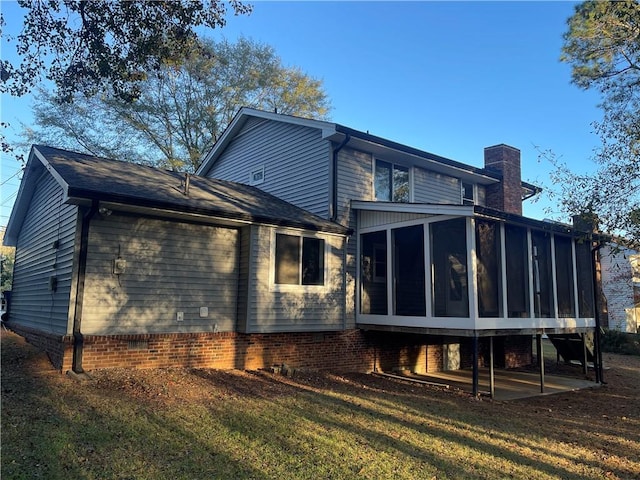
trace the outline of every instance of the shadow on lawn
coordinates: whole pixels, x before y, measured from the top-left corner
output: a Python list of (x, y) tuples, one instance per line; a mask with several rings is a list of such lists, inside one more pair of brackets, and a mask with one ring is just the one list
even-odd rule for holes
[[(464, 394), (360, 374), (335, 375), (330, 373), (304, 372), (293, 378), (262, 372), (199, 370), (183, 371), (191, 383), (214, 393), (193, 400), (177, 391), (174, 403), (164, 403), (153, 396), (153, 388), (141, 399), (115, 381), (110, 388), (100, 388), (94, 383), (77, 383), (55, 372), (42, 354), (15, 335), (2, 333), (2, 478), (129, 478), (133, 479), (228, 478), (400, 478), (560, 478), (564, 479), (611, 478), (640, 478), (640, 426), (638, 422), (638, 387), (622, 377), (600, 389), (508, 402), (477, 401)], [(172, 373), (168, 371), (150, 379), (165, 378), (170, 383)], [(145, 379), (144, 374), (132, 372), (132, 378)]]
[(126, 396), (102, 396), (102, 392), (93, 390), (90, 384), (77, 383), (53, 369), (45, 355), (13, 334), (2, 332), (2, 455), (1, 478), (20, 479), (44, 478), (54, 480), (102, 478), (141, 479), (222, 478), (260, 478), (259, 472), (244, 462), (210, 449), (208, 445), (182, 425), (161, 414), (135, 404)]
[[(576, 458), (575, 454), (565, 453), (553, 447), (544, 447), (544, 440), (527, 440), (537, 436), (531, 430), (532, 422), (537, 423), (540, 417), (536, 412), (526, 414), (527, 422), (508, 418), (500, 404), (448, 398), (417, 387), (418, 394), (400, 394), (396, 391), (370, 387), (371, 377), (353, 376), (349, 383), (361, 389), (358, 397), (344, 397), (339, 393), (345, 389), (344, 382), (326, 380), (323, 391), (334, 392), (327, 394), (300, 381), (283, 380), (268, 374), (255, 373), (252, 378), (228, 378), (228, 386), (235, 388), (241, 395), (254, 391), (256, 387), (243, 382), (285, 383), (293, 396), (303, 396), (303, 401), (293, 406), (289, 416), (304, 425), (322, 425), (325, 429), (320, 432), (307, 431), (311, 443), (319, 441), (331, 431), (352, 437), (354, 444), (396, 457), (398, 462), (411, 457), (435, 471), (423, 473), (441, 473), (460, 478), (501, 478), (505, 473), (501, 467), (491, 468), (491, 462), (486, 462), (487, 455), (509, 461), (521, 474), (581, 479), (590, 476), (582, 468), (578, 474), (560, 466), (562, 462), (574, 463), (599, 472), (591, 477), (599, 477), (608, 472), (627, 479), (637, 474), (629, 469), (604, 469), (599, 459)], [(259, 442), (276, 442), (282, 449), (295, 452), (300, 446), (289, 440), (288, 433), (292, 427), (259, 415), (249, 419), (228, 419), (228, 427)], [(554, 430), (544, 432), (561, 445), (568, 441), (567, 436), (581, 438), (586, 434), (598, 437), (603, 434), (602, 429), (592, 432), (585, 432), (584, 423), (565, 421)], [(623, 445), (608, 443), (608, 454), (623, 457), (628, 454)], [(493, 416), (493, 427), (477, 426), (474, 421), (478, 415)], [(367, 417), (376, 428), (359, 426), (348, 420), (357, 416)], [(327, 458), (314, 458), (315, 451), (299, 451), (314, 463), (324, 464)], [(526, 406), (505, 409), (516, 416), (519, 410), (527, 411)], [(389, 425), (398, 427), (395, 435), (387, 430)], [(402, 429), (415, 432), (416, 436), (403, 434)], [(441, 444), (440, 450), (433, 448), (434, 444)], [(348, 461), (336, 451), (342, 462)], [(514, 450), (532, 452), (525, 455)], [(539, 456), (547, 456), (548, 460), (541, 460)], [(442, 429), (443, 423), (451, 428)]]

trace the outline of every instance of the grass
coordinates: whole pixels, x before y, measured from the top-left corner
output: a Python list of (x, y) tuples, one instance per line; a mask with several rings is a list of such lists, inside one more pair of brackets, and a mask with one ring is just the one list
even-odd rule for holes
[(2, 333), (2, 478), (13, 479), (231, 479), (625, 479), (640, 478), (640, 358), (607, 355), (609, 384), (595, 389), (510, 402), (476, 400), (466, 393), (401, 382), (369, 375), (307, 372), (293, 378), (262, 372), (173, 369), (149, 371), (113, 370), (93, 373), (91, 382), (79, 382), (53, 371), (42, 354), (13, 334)]

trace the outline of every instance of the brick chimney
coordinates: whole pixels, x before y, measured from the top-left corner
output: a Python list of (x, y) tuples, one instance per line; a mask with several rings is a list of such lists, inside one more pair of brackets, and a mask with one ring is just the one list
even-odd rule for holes
[(500, 183), (487, 186), (486, 191), (486, 205), (487, 207), (513, 214), (522, 215), (522, 195), (520, 150), (504, 144), (484, 148), (485, 169), (502, 175), (502, 180)]

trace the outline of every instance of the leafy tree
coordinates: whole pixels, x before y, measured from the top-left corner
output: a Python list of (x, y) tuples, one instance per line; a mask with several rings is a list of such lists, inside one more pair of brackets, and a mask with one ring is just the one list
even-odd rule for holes
[(15, 257), (15, 248), (2, 245), (6, 228), (4, 226), (0, 231), (0, 291), (4, 292), (12, 289), (12, 282), (13, 268)]
[(594, 158), (598, 166), (597, 172), (590, 175), (573, 174), (565, 165), (557, 165), (553, 181), (561, 186), (561, 201), (566, 211), (573, 214), (591, 210), (600, 220), (602, 229), (612, 233), (626, 235), (631, 241), (640, 242), (640, 4), (636, 1), (607, 2), (590, 0), (576, 6), (574, 15), (568, 19), (568, 29), (564, 36), (563, 54), (561, 59), (572, 66), (572, 82), (583, 89), (597, 89), (601, 95), (602, 120), (594, 123), (595, 130), (601, 139), (602, 144), (596, 152)]
[(140, 83), (141, 93), (135, 101), (129, 102), (113, 94), (91, 96), (75, 95), (71, 103), (59, 102), (53, 93), (41, 90), (34, 103), (34, 128), (26, 130), (26, 143), (44, 143), (65, 148), (78, 149), (97, 155), (156, 165), (171, 169), (195, 171), (203, 155), (208, 151), (241, 106), (246, 106), (315, 118), (323, 118), (328, 114), (329, 104), (321, 82), (306, 75), (299, 69), (284, 66), (272, 47), (243, 38), (236, 42), (204, 40), (181, 64), (166, 65), (151, 73)]
[[(0, 59), (0, 92), (20, 96), (27, 94), (41, 82), (43, 76), (54, 84), (56, 97), (64, 101), (70, 101), (79, 94), (90, 96), (109, 90), (117, 97), (130, 101), (141, 95), (140, 82), (164, 65), (178, 62), (197, 46), (195, 29), (199, 27), (217, 28), (226, 24), (227, 4), (221, 0), (182, 0), (160, 1), (132, 0), (123, 1), (101, 0), (17, 0), (25, 12), (22, 31), (16, 36), (7, 33), (5, 18), (0, 11), (0, 36), (6, 50), (10, 43), (15, 43), (18, 62), (12, 62), (6, 58)], [(4, 133), (0, 132), (0, 152), (14, 156), (20, 161), (24, 160), (23, 156), (7, 138)], [(228, 4), (236, 15), (251, 13), (252, 7), (237, 0), (229, 0)], [(2, 121), (0, 129), (6, 129), (9, 125)]]
[[(22, 30), (15, 40), (20, 63), (14, 64), (4, 58), (0, 64), (1, 91), (20, 96), (30, 91), (40, 80), (42, 75), (54, 82), (59, 96), (68, 100), (76, 93), (91, 95), (110, 87), (117, 96), (129, 100), (140, 95), (139, 83), (151, 72), (159, 69), (162, 65), (181, 60), (194, 48), (195, 28), (203, 26), (213, 28), (225, 26), (226, 3), (217, 0), (127, 1), (95, 0), (88, 1), (70, 0), (19, 0), (18, 4), (26, 10)], [(236, 0), (229, 0), (235, 14), (249, 13), (252, 8)], [(0, 25), (4, 33), (5, 21), (0, 13)], [(2, 38), (7, 41), (14, 40), (3, 33)]]

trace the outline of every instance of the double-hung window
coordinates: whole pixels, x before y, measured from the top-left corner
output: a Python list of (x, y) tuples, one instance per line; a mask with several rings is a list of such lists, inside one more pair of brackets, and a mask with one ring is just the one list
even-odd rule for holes
[(410, 191), (409, 168), (404, 166), (394, 164), (376, 159), (375, 166), (374, 181), (375, 199), (378, 201), (387, 201), (408, 203), (410, 200)]
[(325, 240), (317, 238), (277, 233), (275, 241), (275, 283), (289, 285), (324, 285), (325, 257)]
[(461, 182), (462, 200), (463, 205), (474, 205), (476, 202), (476, 196), (474, 190), (474, 185), (470, 183), (465, 182)]

